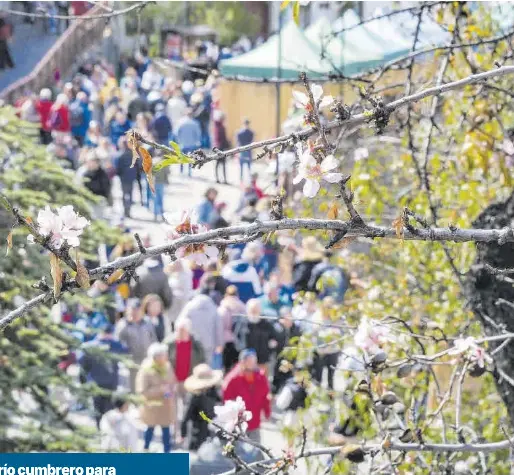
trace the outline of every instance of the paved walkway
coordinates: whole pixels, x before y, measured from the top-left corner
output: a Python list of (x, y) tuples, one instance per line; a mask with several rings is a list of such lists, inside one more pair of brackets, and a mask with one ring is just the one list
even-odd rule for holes
[(33, 24), (22, 23), (14, 25), (14, 35), (12, 41), (9, 46), (15, 65), (14, 69), (7, 69), (0, 72), (0, 91), (1, 91), (19, 79), (29, 74), (43, 57), (60, 36), (43, 31), (43, 25), (40, 20)]

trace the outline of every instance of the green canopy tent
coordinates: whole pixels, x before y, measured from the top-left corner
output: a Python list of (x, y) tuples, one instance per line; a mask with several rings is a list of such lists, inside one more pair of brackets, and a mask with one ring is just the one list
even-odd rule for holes
[(305, 32), (306, 36), (330, 62), (336, 70), (346, 75), (352, 75), (373, 67), (383, 62), (383, 56), (365, 45), (374, 44), (374, 40), (370, 39), (366, 32), (357, 28), (336, 36), (333, 28), (329, 20), (325, 17), (321, 17), (318, 21), (308, 27)]
[[(297, 79), (300, 72), (305, 71), (312, 80), (336, 72), (328, 60), (321, 58), (319, 48), (313, 45), (294, 22), (291, 21), (282, 28), (281, 32), (270, 37), (268, 41), (251, 51), (238, 57), (222, 60), (219, 65), (220, 74), (227, 77), (238, 76), (265, 79), (281, 78), (286, 79)], [(279, 56), (279, 42), (281, 47)]]

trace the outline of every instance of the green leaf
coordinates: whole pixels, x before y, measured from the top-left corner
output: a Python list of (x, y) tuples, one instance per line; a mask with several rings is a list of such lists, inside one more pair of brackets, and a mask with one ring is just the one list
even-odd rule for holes
[(0, 203), (7, 211), (11, 211), (12, 209), (10, 204), (6, 197), (1, 194), (0, 195)]
[(283, 1), (282, 2), (280, 8), (281, 11), (285, 10), (291, 2), (291, 0), (285, 0)]
[(298, 1), (296, 1), (293, 6), (293, 18), (295, 22), (299, 27), (300, 25), (300, 2)]
[(174, 141), (170, 141), (170, 145), (175, 151), (178, 156), (183, 155), (179, 145), (175, 142)]
[(157, 172), (166, 167), (176, 164), (185, 164), (192, 163), (192, 160), (184, 154), (180, 153), (180, 155), (165, 155), (164, 160), (158, 163), (153, 167), (153, 172)]

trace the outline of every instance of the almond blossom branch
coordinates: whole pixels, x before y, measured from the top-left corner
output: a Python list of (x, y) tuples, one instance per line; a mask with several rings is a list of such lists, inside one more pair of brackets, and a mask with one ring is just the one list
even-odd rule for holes
[[(385, 114), (389, 114), (407, 105), (421, 100), (427, 97), (438, 95), (470, 85), (480, 83), (489, 79), (500, 77), (514, 73), (514, 66), (505, 66), (488, 71), (471, 75), (465, 78), (420, 91), (391, 102), (376, 110), (369, 112), (351, 115), (348, 119), (341, 120), (337, 119), (330, 122), (324, 127), (325, 132), (349, 124), (361, 124), (369, 122)], [(317, 127), (308, 127), (298, 132), (253, 143), (225, 151), (206, 154), (201, 150), (194, 151), (190, 156), (194, 161), (193, 166), (200, 167), (209, 162), (236, 155), (243, 152), (271, 145), (294, 143), (308, 138), (318, 132)], [(141, 142), (158, 148), (172, 154), (176, 153), (175, 149), (141, 138)]]
[[(186, 235), (162, 245), (147, 248), (145, 253), (137, 252), (128, 256), (120, 258), (103, 266), (98, 267), (89, 271), (89, 275), (93, 280), (104, 279), (113, 274), (117, 269), (131, 270), (143, 263), (145, 259), (164, 254), (173, 254), (180, 248), (193, 244), (207, 243), (211, 240), (239, 235), (248, 240), (255, 239), (256, 234), (267, 233), (280, 230), (292, 229), (346, 231), (348, 236), (357, 237), (397, 239), (396, 230), (392, 227), (365, 225), (361, 227), (353, 227), (351, 222), (336, 220), (304, 219), (283, 219), (275, 221), (258, 222), (218, 229), (196, 234)], [(469, 242), (514, 242), (514, 228), (494, 229), (466, 229), (432, 228), (428, 230), (421, 229), (413, 233), (407, 230), (402, 237), (406, 240)], [(8, 313), (0, 321), (0, 329), (24, 314), (43, 300), (37, 300), (32, 306), (21, 311), (19, 308)], [(63, 291), (73, 288), (76, 281), (70, 281)]]

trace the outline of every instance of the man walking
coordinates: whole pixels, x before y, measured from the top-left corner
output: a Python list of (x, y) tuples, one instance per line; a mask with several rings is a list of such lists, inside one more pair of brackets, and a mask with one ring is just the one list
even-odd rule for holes
[[(248, 145), (252, 143), (254, 139), (254, 132), (250, 128), (250, 121), (246, 118), (243, 123), (243, 127), (238, 131), (237, 136), (237, 143), (238, 147)], [(248, 150), (239, 153), (240, 169), (240, 179), (242, 184), (243, 182), (244, 174), (243, 170), (245, 165), (248, 169), (248, 173), (251, 177), (251, 171), (252, 151)]]
[[(193, 152), (201, 146), (202, 133), (200, 125), (197, 120), (193, 119), (193, 113), (191, 107), (186, 110), (186, 116), (178, 123), (176, 134), (176, 139), (183, 153), (186, 154)], [(192, 170), (191, 163), (188, 166), (188, 175), (191, 176)], [(183, 163), (180, 166), (182, 174), (183, 168)]]

